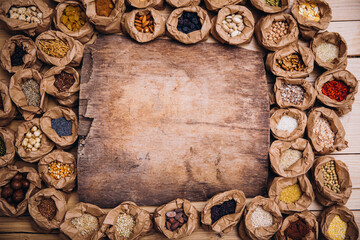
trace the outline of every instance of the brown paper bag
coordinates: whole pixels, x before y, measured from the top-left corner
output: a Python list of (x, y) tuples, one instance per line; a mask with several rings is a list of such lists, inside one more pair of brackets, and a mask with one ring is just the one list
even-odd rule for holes
[(0, 167), (4, 167), (7, 165), (13, 164), (15, 162), (14, 158), (15, 154), (15, 145), (14, 147), (15, 137), (13, 131), (7, 128), (1, 127), (0, 128), (0, 137), (4, 142), (5, 144), (6, 152), (4, 156), (0, 156)]
[[(333, 110), (323, 107), (317, 107), (319, 108), (314, 108), (308, 113), (307, 128), (307, 134), (310, 141), (313, 147), (314, 152), (323, 155), (331, 153), (335, 151), (335, 150), (340, 151), (348, 147), (348, 143), (345, 139), (345, 130), (339, 118)], [(335, 135), (334, 143), (332, 147), (328, 148), (328, 147), (323, 146), (321, 142), (315, 134), (313, 130), (316, 121), (320, 116), (328, 120), (332, 130)]]
[(78, 31), (74, 31), (70, 30), (62, 23), (60, 19), (65, 9), (68, 5), (73, 6), (79, 6), (85, 13), (85, 8), (82, 3), (73, 0), (69, 0), (58, 4), (55, 10), (54, 23), (55, 27), (62, 32), (71, 37), (81, 42), (81, 43), (85, 43), (89, 41), (92, 37), (94, 34), (94, 30), (92, 25), (89, 21), (87, 18), (85, 23)]
[[(67, 209), (66, 202), (66, 198), (65, 194), (52, 188), (47, 188), (41, 190), (34, 195), (29, 199), (28, 208), (31, 216), (37, 225), (44, 229), (49, 230), (54, 229), (58, 229), (65, 215)], [(43, 198), (51, 198), (55, 202), (57, 210), (54, 218), (50, 220), (43, 216), (41, 214), (38, 209), (38, 206)]]
[(166, 4), (167, 3), (171, 6), (175, 8), (178, 8), (192, 6), (198, 6), (200, 4), (201, 0), (166, 0)]
[[(16, 206), (8, 203), (4, 198), (0, 198), (0, 212), (6, 216), (15, 217), (22, 215), (27, 209), (28, 200), (33, 193), (38, 190), (36, 189), (41, 187), (41, 181), (37, 172), (34, 167), (26, 166), (20, 166), (20, 164), (16, 164), (14, 165), (10, 165), (6, 167), (0, 169), (0, 187), (6, 186), (11, 180), (18, 172), (23, 173), (28, 173), (26, 178), (30, 183), (29, 188), (25, 196), (25, 199)], [(0, 196), (2, 189), (0, 189)]]
[[(205, 10), (198, 6), (192, 6), (190, 7), (178, 8), (171, 12), (171, 13), (167, 20), (166, 25), (167, 30), (170, 36), (171, 37), (185, 44), (191, 44), (207, 40), (211, 26), (210, 18), (208, 14)], [(202, 26), (200, 30), (196, 31), (186, 34), (182, 32), (177, 30), (178, 22), (178, 18), (182, 15), (184, 11), (191, 12), (196, 12), (200, 19)]]
[(108, 17), (104, 16), (101, 16), (97, 15), (96, 10), (96, 0), (83, 0), (83, 2), (86, 8), (86, 14), (89, 19), (89, 22), (95, 25), (96, 30), (103, 33), (109, 33), (107, 34), (121, 32), (121, 28), (120, 24), (122, 15), (124, 13), (125, 9), (125, 5), (124, 0), (111, 0), (114, 4), (114, 8)]
[(23, 122), (23, 123), (19, 125), (16, 134), (16, 139), (15, 144), (16, 150), (21, 159), (27, 162), (33, 163), (39, 161), (41, 157), (45, 156), (46, 155), (50, 152), (51, 152), (55, 145), (53, 142), (48, 139), (44, 133), (41, 139), (41, 144), (40, 148), (36, 151), (28, 151), (22, 146), (22, 142), (27, 132), (34, 126), (36, 126), (39, 130), (40, 128), (40, 120), (39, 118), (35, 118), (30, 121)]
[[(103, 235), (99, 230), (106, 216), (106, 212), (102, 209), (92, 204), (80, 202), (66, 212), (64, 220), (60, 226), (60, 230), (73, 240), (95, 240), (100, 239)], [(73, 218), (82, 216), (85, 213), (93, 215), (93, 216), (98, 218), (99, 225), (99, 229), (98, 231), (94, 231), (91, 235), (87, 236), (83, 236), (71, 223), (71, 221)]]
[(359, 229), (356, 223), (355, 218), (353, 214), (347, 207), (343, 206), (339, 206), (335, 205), (335, 206), (330, 207), (323, 210), (320, 215), (319, 218), (321, 234), (325, 239), (331, 240), (332, 239), (328, 236), (327, 231), (331, 222), (336, 215), (340, 216), (341, 220), (347, 223), (347, 229), (345, 239), (350, 240), (357, 240), (359, 237)]
[[(310, 45), (312, 50), (315, 57), (315, 60), (318, 65), (328, 70), (335, 69), (335, 68), (340, 69), (345, 69), (347, 65), (347, 51), (348, 47), (346, 42), (345, 40), (339, 33), (335, 32), (330, 32), (324, 31), (326, 32), (319, 33), (313, 38)], [(338, 57), (331, 62), (324, 62), (320, 60), (316, 53), (316, 48), (323, 42), (331, 43), (339, 47), (339, 57)]]
[[(271, 51), (275, 51), (285, 47), (298, 41), (298, 36), (299, 32), (296, 20), (289, 14), (285, 13), (279, 13), (275, 14), (271, 14), (263, 17), (256, 23), (255, 29), (255, 33), (257, 41), (260, 45), (267, 49)], [(271, 26), (274, 21), (285, 21), (289, 24), (288, 32), (290, 32), (279, 40), (275, 41), (267, 39), (267, 35), (271, 30)]]
[[(5, 42), (2, 48), (0, 55), (0, 61), (1, 67), (10, 73), (14, 73), (25, 68), (29, 68), (34, 65), (37, 59), (36, 56), (36, 48), (35, 44), (31, 38), (26, 37), (22, 35), (15, 35), (17, 36), (13, 36), (7, 40)], [(23, 60), (24, 64), (19, 66), (12, 66), (11, 61), (11, 55), (14, 53), (16, 45), (21, 47), (28, 53), (23, 56)]]
[[(241, 222), (245, 222), (239, 225), (241, 226), (239, 227), (240, 235), (247, 236), (243, 239), (251, 239), (266, 240), (271, 238), (280, 228), (282, 224), (282, 216), (279, 208), (277, 204), (272, 200), (268, 198), (265, 198), (261, 196), (257, 196), (249, 202), (246, 209), (243, 221)], [(258, 206), (261, 206), (264, 210), (270, 212), (273, 217), (273, 225), (268, 227), (264, 227), (254, 228), (251, 218), (252, 214)], [(241, 231), (245, 228), (245, 232)], [(242, 224), (244, 227), (241, 229)]]
[(145, 0), (147, 1), (141, 0), (126, 0), (127, 3), (131, 6), (135, 8), (139, 8), (140, 9), (152, 7), (153, 8), (159, 9), (163, 8), (164, 4), (164, 0)]
[(113, 209), (107, 214), (102, 226), (101, 227), (101, 231), (107, 235), (111, 240), (119, 240), (124, 238), (119, 235), (114, 224), (116, 223), (118, 215), (124, 213), (133, 216), (136, 222), (132, 232), (128, 240), (132, 240), (139, 239), (146, 234), (152, 229), (153, 224), (151, 218), (150, 213), (142, 209), (133, 202), (128, 201), (122, 203), (118, 206)]
[[(9, 93), (12, 100), (17, 106), (22, 114), (25, 120), (29, 120), (33, 119), (36, 114), (41, 114), (46, 111), (47, 101), (47, 97), (42, 81), (42, 76), (37, 70), (33, 69), (24, 69), (19, 71), (11, 77), (10, 82), (9, 89)], [(27, 79), (32, 79), (36, 81), (40, 86), (40, 90), (41, 100), (39, 108), (34, 106), (29, 106), (22, 90), (22, 85)]]
[(70, 97), (62, 99), (57, 99), (57, 102), (61, 105), (72, 108), (78, 106), (79, 93), (77, 93), (75, 94), (70, 96)]
[[(13, 0), (9, 1), (1, 1), (0, 6), (0, 20), (5, 23), (6, 27), (11, 31), (22, 31), (31, 36), (34, 36), (49, 29), (51, 25), (51, 20), (53, 13), (53, 5), (50, 0)], [(15, 19), (11, 19), (7, 16), (9, 11), (12, 6), (20, 7), (23, 6), (36, 6), (41, 12), (43, 14), (41, 23), (28, 23), (24, 21)]]
[(287, 9), (288, 8), (290, 4), (289, 0), (281, 0), (281, 7), (274, 7), (269, 5), (263, 0), (250, 0), (251, 4), (256, 8), (266, 13), (276, 13), (281, 12)]
[[(162, 233), (169, 239), (179, 239), (190, 235), (193, 231), (199, 227), (199, 213), (195, 207), (186, 199), (177, 199), (170, 202), (155, 209), (154, 214), (154, 218), (155, 228)], [(188, 221), (181, 227), (173, 231), (168, 230), (165, 225), (166, 225), (166, 212), (174, 210), (178, 208), (184, 208), (184, 213), (188, 216)]]
[(308, 234), (303, 238), (301, 239), (306, 240), (311, 240), (318, 239), (319, 229), (318, 223), (316, 219), (315, 215), (308, 210), (299, 213), (295, 213), (285, 218), (282, 225), (280, 229), (275, 236), (275, 240), (285, 240), (290, 239), (284, 234), (285, 230), (289, 227), (291, 223), (295, 222), (300, 219), (304, 220), (310, 228), (310, 230)]
[[(317, 158), (314, 165), (313, 170), (314, 187), (317, 199), (322, 205), (326, 206), (330, 206), (336, 204), (341, 205), (345, 205), (350, 197), (352, 190), (352, 183), (347, 165), (343, 162), (339, 160), (335, 160), (335, 158), (330, 156), (322, 156)], [(341, 187), (339, 193), (334, 192), (324, 185), (324, 180), (323, 173), (321, 168), (328, 162), (333, 160), (335, 163), (335, 170), (338, 177), (338, 182)]]
[[(37, 55), (39, 59), (43, 62), (51, 65), (62, 66), (67, 66), (65, 65), (74, 66), (79, 66), (82, 60), (83, 55), (84, 47), (80, 42), (74, 39), (59, 31), (50, 30), (40, 34), (36, 39), (35, 44), (37, 47)], [(48, 55), (39, 48), (39, 41), (42, 39), (46, 40), (57, 39), (57, 38), (68, 43), (69, 45), (69, 50), (66, 55), (66, 56), (62, 58), (58, 58), (54, 57)]]
[(3, 106), (3, 111), (0, 111), (0, 126), (5, 126), (9, 124), (15, 117), (17, 112), (16, 110), (16, 106), (12, 103), (9, 93), (9, 89), (8, 88), (4, 83), (0, 82), (0, 97), (2, 98)]
[[(279, 109), (277, 110), (271, 115), (270, 120), (270, 128), (273, 136), (277, 139), (285, 141), (291, 141), (303, 136), (305, 131), (305, 129), (307, 122), (307, 118), (305, 113), (297, 109), (293, 108), (288, 108), (290, 109)], [(289, 116), (297, 120), (298, 126), (297, 128), (290, 133), (287, 131), (283, 130), (279, 130), (278, 131), (277, 126), (281, 118), (286, 115)]]
[[(123, 14), (123, 27), (128, 34), (135, 40), (142, 43), (151, 41), (165, 33), (165, 22), (163, 21), (161, 13), (153, 8), (148, 8), (144, 9), (136, 9), (130, 12)], [(152, 33), (143, 33), (138, 31), (135, 27), (135, 17), (137, 14), (142, 15), (146, 15), (150, 12), (154, 20), (154, 32)]]
[[(72, 107), (78, 99), (78, 93), (80, 89), (80, 78), (79, 74), (74, 68), (67, 66), (55, 66), (50, 69), (44, 74), (43, 81), (45, 88), (46, 93), (55, 97), (58, 102), (62, 105), (69, 106), (67, 107)], [(59, 74), (63, 71), (70, 74), (74, 77), (75, 81), (73, 85), (67, 90), (63, 92), (61, 92), (54, 86), (55, 80), (55, 75)]]
[[(62, 150), (54, 150), (49, 154), (45, 156), (39, 161), (38, 166), (38, 171), (41, 179), (45, 182), (48, 187), (53, 187), (53, 188), (61, 190), (65, 192), (71, 192), (76, 184), (76, 177), (77, 173), (76, 166), (76, 159), (72, 153), (66, 152)], [(64, 178), (57, 180), (52, 177), (48, 173), (48, 165), (54, 161), (58, 161), (64, 164), (69, 164), (72, 171), (72, 174)]]
[(246, 1), (247, 0), (204, 0), (206, 8), (210, 11), (217, 11), (222, 8), (226, 6), (233, 5), (242, 4), (240, 5), (245, 5)]
[[(65, 149), (71, 147), (73, 143), (77, 140), (78, 134), (78, 119), (76, 114), (73, 110), (63, 107), (59, 106), (51, 109), (45, 113), (44, 114), (40, 119), (40, 123), (41, 129), (46, 135), (49, 138), (59, 147)], [(71, 120), (72, 122), (72, 135), (68, 136), (64, 136), (60, 137), (52, 127), (51, 124), (51, 119), (56, 119), (61, 117), (63, 117), (67, 120)]]
[[(304, 47), (297, 44), (292, 44), (286, 47), (276, 51), (267, 55), (266, 62), (265, 64), (267, 69), (273, 73), (274, 75), (289, 78), (299, 78), (306, 77), (313, 71), (314, 65), (314, 56), (310, 48)], [(277, 59), (280, 59), (294, 53), (296, 53), (300, 55), (305, 65), (305, 69), (302, 71), (286, 71), (280, 67), (277, 63)]]
[[(307, 140), (302, 138), (295, 139), (296, 140), (289, 142), (277, 140), (272, 143), (270, 147), (269, 152), (271, 167), (275, 173), (283, 177), (296, 177), (304, 174), (312, 167), (314, 160), (314, 154), (311, 145)], [(281, 157), (284, 152), (289, 149), (298, 150), (302, 152), (302, 158), (296, 162), (287, 169), (285, 170), (280, 167)]]
[[(202, 212), (201, 216), (201, 220), (202, 224), (206, 226), (206, 228), (212, 229), (214, 231), (220, 233), (226, 233), (232, 230), (237, 224), (239, 222), (245, 208), (246, 200), (245, 194), (239, 190), (230, 190), (216, 195), (209, 199), (206, 204)], [(222, 217), (218, 220), (212, 224), (211, 213), (211, 207), (218, 205), (230, 200), (234, 200), (236, 202), (236, 206), (235, 213), (226, 215)]]
[[(290, 79), (281, 77), (277, 77), (274, 85), (274, 89), (276, 101), (280, 108), (288, 108), (293, 107), (303, 111), (310, 108), (314, 105), (316, 98), (316, 92), (311, 83), (304, 79)], [(282, 100), (281, 93), (281, 88), (283, 84), (297, 85), (301, 86), (304, 90), (304, 99), (302, 103), (297, 105)]]
[[(324, 104), (330, 107), (335, 108), (336, 113), (340, 116), (346, 114), (352, 110), (352, 106), (355, 100), (355, 96), (358, 91), (358, 81), (353, 74), (346, 70), (339, 69), (336, 69), (325, 72), (316, 79), (315, 84), (315, 88), (317, 92), (317, 98)], [(323, 85), (328, 82), (333, 80), (339, 80), (344, 82), (349, 88), (349, 93), (343, 101), (339, 102), (330, 98), (324, 94), (322, 92)]]
[[(243, 6), (235, 5), (230, 5), (223, 8), (219, 11), (217, 16), (212, 19), (211, 33), (214, 38), (223, 43), (226, 43), (232, 45), (237, 45), (250, 42), (252, 38), (254, 31), (255, 21), (251, 12), (249, 9)], [(245, 28), (243, 30), (240, 35), (234, 37), (230, 37), (227, 32), (223, 29), (222, 24), (226, 16), (231, 14), (239, 14), (243, 16), (243, 20)]]
[[(281, 212), (288, 214), (292, 212), (300, 212), (306, 210), (311, 204), (315, 198), (312, 186), (308, 178), (304, 175), (299, 175), (301, 176), (291, 178), (277, 177), (273, 180), (270, 186), (268, 194), (270, 199), (274, 200), (274, 201), (279, 207)], [(297, 182), (301, 188), (302, 194), (300, 199), (293, 203), (285, 203), (280, 200), (280, 194), (283, 189), (289, 186), (296, 184)]]
[[(326, 30), (332, 18), (332, 11), (330, 6), (326, 0), (296, 0), (293, 4), (291, 11), (292, 14), (297, 21), (299, 25), (300, 32), (303, 38), (306, 40), (312, 39), (319, 30)], [(318, 22), (310, 20), (299, 14), (299, 6), (306, 2), (310, 2), (315, 3), (318, 5), (320, 13), (320, 21)]]

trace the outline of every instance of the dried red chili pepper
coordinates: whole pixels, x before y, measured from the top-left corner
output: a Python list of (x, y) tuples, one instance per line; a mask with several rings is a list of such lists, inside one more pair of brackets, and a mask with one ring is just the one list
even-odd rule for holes
[(343, 81), (337, 80), (334, 80), (327, 82), (323, 85), (322, 89), (322, 93), (330, 98), (339, 102), (343, 101), (349, 93), (349, 88)]

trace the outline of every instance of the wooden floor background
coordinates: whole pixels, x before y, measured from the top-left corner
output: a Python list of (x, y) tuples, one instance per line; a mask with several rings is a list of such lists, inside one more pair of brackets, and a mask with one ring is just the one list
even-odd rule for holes
[[(348, 46), (348, 63), (347, 70), (351, 71), (360, 81), (360, 0), (328, 0), (333, 11), (333, 18), (328, 28), (328, 31), (338, 32), (346, 39)], [(335, 158), (343, 161), (348, 165), (353, 185), (353, 192), (346, 206), (353, 211), (358, 225), (360, 226), (360, 94), (358, 93), (352, 110), (353, 111), (340, 118), (346, 130), (346, 138), (349, 143), (349, 148), (341, 152), (336, 152), (332, 154)], [(12, 240), (37, 239), (49, 240), (58, 239), (68, 239), (66, 236), (56, 231), (49, 233), (41, 232), (35, 225), (28, 213), (21, 217), (13, 218), (0, 216), (0, 239)], [(198, 229), (190, 236), (183, 239), (240, 239), (236, 229), (227, 234), (221, 236), (211, 232), (202, 229)], [(73, 207), (78, 201), (78, 197), (76, 192), (72, 192), (69, 196), (68, 203), (68, 208)], [(314, 214), (318, 215), (323, 208), (317, 202), (313, 202), (309, 208)], [(254, 38), (250, 43), (243, 46), (245, 48), (260, 51), (265, 50), (258, 46)], [(11, 36), (0, 27), (0, 47), (2, 47), (4, 41)], [(11, 75), (0, 69), (0, 80), (8, 83)], [(158, 233), (152, 232), (142, 239), (163, 239), (164, 237)], [(316, 68), (314, 72), (306, 79), (313, 82), (316, 78), (323, 70)], [(194, 202), (195, 207), (200, 211), (204, 208), (205, 202)], [(153, 212), (156, 206), (143, 206), (144, 209)], [(17, 121), (11, 124), (11, 128), (15, 129), (19, 122)], [(168, 8), (163, 11), (165, 17), (171, 9)], [(269, 76), (269, 89), (272, 85), (273, 81)], [(258, 16), (262, 14), (258, 11), (253, 11)], [(214, 42), (213, 38), (209, 38), (208, 42)], [(307, 45), (309, 44), (301, 41), (301, 44)]]

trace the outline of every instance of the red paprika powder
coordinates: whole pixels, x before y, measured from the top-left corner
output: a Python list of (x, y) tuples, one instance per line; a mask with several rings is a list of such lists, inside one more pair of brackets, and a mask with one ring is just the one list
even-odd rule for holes
[(327, 82), (323, 85), (322, 89), (322, 93), (330, 98), (339, 102), (343, 101), (349, 93), (349, 88), (343, 81), (337, 80), (334, 80)]
[(296, 221), (291, 223), (284, 233), (286, 237), (290, 238), (293, 240), (300, 240), (304, 238), (310, 231), (310, 228), (307, 223), (302, 219), (300, 218)]

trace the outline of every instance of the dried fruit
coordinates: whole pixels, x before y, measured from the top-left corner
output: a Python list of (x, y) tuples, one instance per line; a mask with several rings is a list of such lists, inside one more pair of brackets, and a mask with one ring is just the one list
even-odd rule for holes
[(76, 6), (68, 5), (64, 10), (62, 15), (60, 18), (61, 23), (62, 23), (70, 30), (75, 32), (77, 31), (85, 24), (86, 20), (86, 15), (85, 13), (80, 6)]

